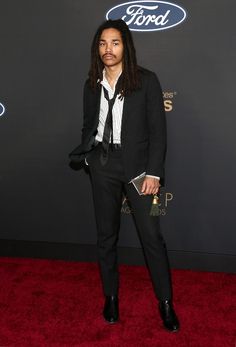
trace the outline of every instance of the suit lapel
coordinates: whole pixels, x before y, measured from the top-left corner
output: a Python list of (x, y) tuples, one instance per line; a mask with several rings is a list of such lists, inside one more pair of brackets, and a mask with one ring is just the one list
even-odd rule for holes
[(127, 129), (126, 125), (128, 117), (128, 116), (132, 110), (132, 98), (130, 96), (126, 96), (124, 99), (123, 112), (122, 116), (121, 129), (121, 139), (124, 134), (124, 130), (125, 132)]
[(94, 95), (95, 99), (96, 108), (95, 123), (95, 128), (97, 128), (99, 120), (100, 107), (101, 95), (101, 84), (99, 83), (97, 87), (95, 93), (95, 97)]

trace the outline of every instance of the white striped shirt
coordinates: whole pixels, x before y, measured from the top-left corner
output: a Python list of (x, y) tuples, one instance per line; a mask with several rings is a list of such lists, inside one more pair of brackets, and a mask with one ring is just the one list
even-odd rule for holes
[[(113, 143), (121, 143), (121, 128), (122, 116), (123, 112), (124, 98), (123, 97), (121, 101), (118, 94), (114, 103), (112, 113), (113, 117)], [(99, 117), (99, 122), (97, 130), (96, 140), (102, 143), (104, 129), (107, 116), (108, 112), (108, 102), (105, 97), (104, 94), (103, 88), (102, 87), (101, 94), (100, 110)], [(100, 82), (103, 87), (108, 91), (109, 99), (112, 99), (114, 95), (115, 91), (116, 84), (121, 73), (119, 75), (116, 80), (114, 85), (114, 89), (113, 90), (105, 76), (105, 69), (103, 72), (103, 80)]]

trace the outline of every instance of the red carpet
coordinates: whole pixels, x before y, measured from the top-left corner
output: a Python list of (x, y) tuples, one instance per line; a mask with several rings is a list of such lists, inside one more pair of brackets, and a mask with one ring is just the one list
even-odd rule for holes
[(101, 315), (103, 300), (97, 265), (93, 263), (86, 263), (45, 260), (6, 258), (0, 258), (0, 346), (35, 347), (79, 346), (84, 347), (146, 347), (235, 347), (236, 305), (236, 275), (231, 274), (202, 272), (183, 270), (172, 270), (175, 298), (174, 302), (181, 324), (181, 330), (177, 333), (169, 333), (164, 330), (158, 312), (156, 302), (146, 268), (138, 266), (120, 266), (120, 323), (110, 326), (103, 321)]

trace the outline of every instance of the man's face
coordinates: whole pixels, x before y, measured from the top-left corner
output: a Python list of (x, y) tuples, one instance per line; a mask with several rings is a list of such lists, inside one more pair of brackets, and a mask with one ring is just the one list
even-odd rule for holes
[(123, 54), (124, 48), (122, 38), (120, 33), (118, 30), (111, 28), (103, 30), (103, 31), (100, 38), (99, 45), (99, 54), (101, 59), (105, 66), (110, 67), (115, 66), (119, 66), (119, 64), (122, 69), (122, 64)]

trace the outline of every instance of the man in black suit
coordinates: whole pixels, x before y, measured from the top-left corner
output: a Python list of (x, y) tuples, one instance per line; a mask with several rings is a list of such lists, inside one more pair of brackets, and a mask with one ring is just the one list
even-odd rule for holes
[[(165, 243), (160, 231), (159, 217), (149, 215), (154, 194), (158, 193), (160, 185), (164, 178), (164, 164), (166, 148), (166, 122), (161, 88), (158, 79), (154, 73), (138, 66), (132, 37), (127, 25), (121, 20), (108, 20), (99, 27), (92, 42), (90, 72), (84, 88), (84, 119), (82, 133), (82, 142), (70, 155), (72, 162), (80, 162), (85, 160), (90, 169), (98, 237), (98, 256), (105, 299), (103, 314), (106, 321), (114, 324), (119, 318), (117, 245), (120, 222), (120, 215), (122, 200), (122, 192), (125, 191), (130, 202), (156, 296), (159, 301), (159, 310), (165, 327), (170, 331), (178, 331), (179, 323), (173, 307), (171, 277)], [(142, 185), (142, 195), (138, 194), (130, 180), (142, 174), (146, 174)]]

